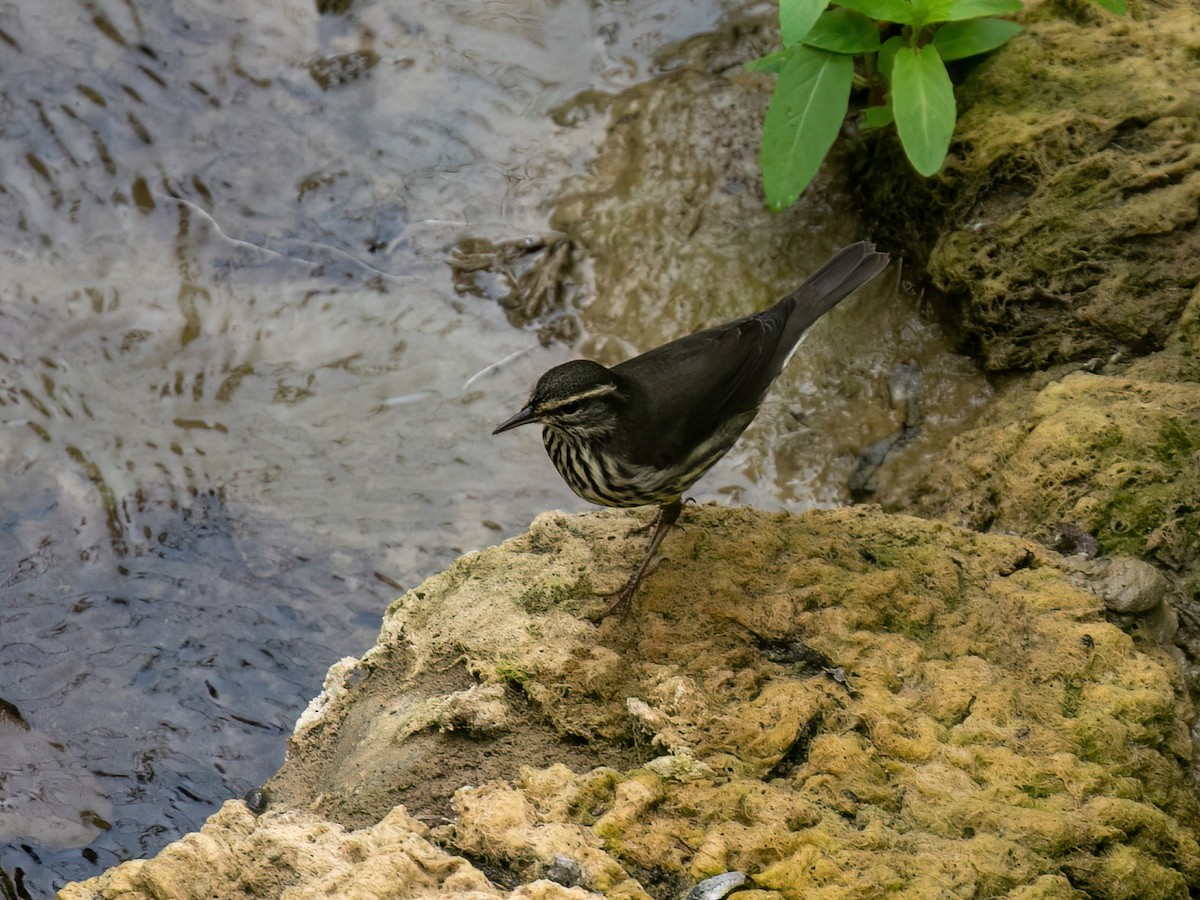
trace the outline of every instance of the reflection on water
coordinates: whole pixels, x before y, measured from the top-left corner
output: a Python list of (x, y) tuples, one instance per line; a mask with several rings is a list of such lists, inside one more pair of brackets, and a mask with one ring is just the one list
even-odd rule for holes
[[(575, 504), (533, 445), (491, 445), (489, 428), (536, 373), (566, 357), (507, 325), (500, 310), (455, 296), (444, 260), (462, 233), (508, 235), (544, 228), (543, 198), (587, 153), (591, 122), (567, 131), (546, 114), (582, 88), (619, 88), (645, 74), (648, 55), (665, 42), (708, 27), (722, 4), (511, 0), (356, 1), (342, 14), (321, 15), (313, 1), (47, 0), (0, 6), (0, 255), (0, 710), (0, 870), (19, 877), (34, 897), (128, 857), (151, 853), (269, 775), (281, 762), (284, 737), (331, 662), (372, 642), (385, 603), (459, 554), (519, 530), (542, 509)], [(516, 361), (464, 383), (511, 353)]]

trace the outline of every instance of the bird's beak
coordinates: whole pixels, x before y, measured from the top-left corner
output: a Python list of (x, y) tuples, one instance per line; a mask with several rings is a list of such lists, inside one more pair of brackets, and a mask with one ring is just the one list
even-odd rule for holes
[(493, 435), (498, 434), (529, 423), (537, 421), (538, 417), (533, 408), (532, 404), (525, 407), (494, 429)]

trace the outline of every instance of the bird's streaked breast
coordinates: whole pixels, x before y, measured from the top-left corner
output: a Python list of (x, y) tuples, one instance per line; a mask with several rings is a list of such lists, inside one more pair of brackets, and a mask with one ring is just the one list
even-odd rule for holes
[(559, 428), (548, 426), (543, 430), (543, 441), (552, 463), (571, 489), (579, 496), (598, 505), (617, 507), (631, 507), (652, 504), (664, 504), (676, 500), (727, 452), (733, 441), (723, 434), (715, 436), (698, 447), (681, 463), (668, 467), (632, 464), (606, 451), (606, 446)]

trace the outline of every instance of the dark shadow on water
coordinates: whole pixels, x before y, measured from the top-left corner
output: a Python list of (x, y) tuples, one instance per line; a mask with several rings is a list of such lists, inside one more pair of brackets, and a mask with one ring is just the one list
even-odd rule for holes
[[(68, 881), (88, 878), (125, 859), (150, 855), (203, 822), (221, 803), (265, 781), (282, 762), (285, 738), (331, 662), (372, 643), (380, 612), (395, 592), (382, 584), (349, 587), (336, 573), (348, 565), (344, 550), (335, 562), (279, 523), (255, 522), (248, 513), (230, 510), (216, 491), (155, 502), (142, 497), (120, 554), (109, 539), (82, 547), (81, 512), (49, 486), (23, 487), (5, 496), (0, 543), (0, 696), (12, 711), (0, 724), (0, 869), (9, 875), (0, 895), (42, 897)], [(369, 570), (366, 560), (351, 560), (354, 570)]]

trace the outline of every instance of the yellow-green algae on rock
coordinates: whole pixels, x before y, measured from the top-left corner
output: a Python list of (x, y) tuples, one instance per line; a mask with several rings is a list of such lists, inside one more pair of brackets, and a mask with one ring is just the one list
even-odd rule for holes
[[(69, 885), (57, 895), (62, 898), (154, 898), (164, 900), (191, 898), (347, 898), (351, 900), (378, 898), (454, 897), (463, 900), (491, 900), (500, 894), (484, 875), (467, 861), (435, 846), (426, 839), (428, 828), (397, 807), (376, 825), (351, 832), (305, 811), (270, 812), (257, 819), (240, 801), (229, 801), (207, 821), (203, 829), (169, 845), (155, 859), (129, 861), (91, 881)], [(515, 900), (587, 900), (588, 892), (545, 882), (508, 893)]]
[[(312, 836), (272, 848), (254, 836), (287, 815), (327, 820), (320, 840), (361, 841), (389, 825), (470, 861), (491, 883), (470, 882), (478, 896), (565, 889), (540, 879), (558, 856), (578, 863), (577, 887), (614, 898), (666, 897), (722, 870), (741, 869), (751, 878), (750, 899), (846, 897), (1184, 897), (1200, 888), (1199, 810), (1190, 774), (1189, 705), (1169, 656), (1137, 649), (1128, 635), (1104, 621), (1100, 600), (1066, 582), (1054, 554), (1026, 541), (861, 508), (790, 515), (692, 506), (664, 545), (667, 559), (645, 582), (628, 617), (593, 626), (579, 615), (621, 584), (645, 537), (628, 534), (635, 514), (542, 515), (525, 535), (463, 558), (392, 605), (376, 648), (340, 668), (292, 741), (288, 761), (268, 786), (273, 806), (256, 824), (230, 803), (200, 834), (240, 858), (249, 879), (272, 870), (285, 896), (312, 897), (330, 878), (294, 861)], [(154, 860), (126, 865), (64, 892), (63, 897), (242, 896), (210, 890), (199, 856), (188, 857), (201, 892), (168, 893), (178, 842)], [(444, 812), (420, 783), (397, 790), (406, 770), (432, 766), (423, 782), (458, 787)], [(563, 738), (579, 754), (572, 765), (530, 759)], [(437, 896), (446, 883), (436, 878), (394, 896)], [(359, 889), (349, 866), (340, 897), (393, 896)], [(224, 884), (244, 878), (225, 861)], [(443, 679), (460, 668), (471, 677), (451, 684)], [(616, 764), (579, 764), (589, 753)], [(830, 677), (819, 654), (845, 678)], [(409, 815), (431, 819), (429, 833)]]
[(1200, 468), (1196, 467), (1200, 443), (1200, 384), (1139, 382), (1130, 379), (1075, 372), (1038, 392), (1027, 418), (969, 432), (959, 444), (975, 448), (961, 471), (936, 487), (939, 494), (958, 494), (946, 503), (966, 507), (968, 522), (982, 528), (999, 521), (1006, 528), (1045, 538), (1059, 522), (1075, 522), (1096, 534), (1104, 554), (1145, 553), (1149, 543), (1161, 544), (1163, 528), (1196, 538), (1200, 512), (1187, 501), (1200, 498)]
[(1070, 373), (1057, 377), (1050, 373), (1001, 397), (979, 425), (954, 439), (929, 475), (914, 505), (924, 514), (940, 516), (974, 528), (1010, 531), (1045, 539), (1064, 521), (1095, 535), (1102, 555), (1126, 554), (1145, 558), (1178, 576), (1186, 596), (1200, 596), (1200, 379), (1200, 293), (1197, 289), (1165, 349), (1110, 374)]

